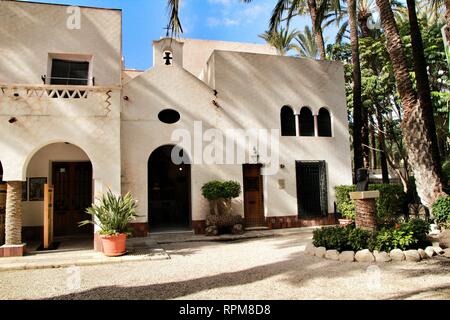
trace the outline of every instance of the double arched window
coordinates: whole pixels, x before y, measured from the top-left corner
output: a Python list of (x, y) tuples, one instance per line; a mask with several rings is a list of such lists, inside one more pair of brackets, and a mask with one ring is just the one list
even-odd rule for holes
[(316, 136), (321, 137), (332, 137), (331, 117), (329, 111), (325, 108), (321, 108), (318, 115), (314, 117), (313, 113), (309, 107), (302, 107), (299, 116), (295, 115), (294, 110), (289, 106), (283, 106), (280, 113), (281, 127), (281, 136), (301, 136), (312, 137)]

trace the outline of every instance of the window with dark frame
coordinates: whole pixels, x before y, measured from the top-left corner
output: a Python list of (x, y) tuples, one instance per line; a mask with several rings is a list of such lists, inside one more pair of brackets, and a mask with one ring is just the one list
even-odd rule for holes
[(315, 136), (314, 121), (314, 117), (311, 110), (307, 107), (303, 107), (301, 110), (299, 118), (300, 130), (300, 136)]
[(328, 110), (324, 108), (321, 108), (319, 112), (318, 119), (318, 131), (319, 137), (332, 137), (331, 119), (330, 114)]
[(287, 106), (283, 106), (280, 113), (281, 125), (281, 135), (284, 136), (296, 136), (296, 130), (295, 117), (294, 112), (291, 107)]
[(81, 85), (85, 86), (88, 85), (89, 79), (89, 62), (83, 61), (75, 61), (56, 59), (52, 59), (52, 66), (50, 84), (57, 85)]

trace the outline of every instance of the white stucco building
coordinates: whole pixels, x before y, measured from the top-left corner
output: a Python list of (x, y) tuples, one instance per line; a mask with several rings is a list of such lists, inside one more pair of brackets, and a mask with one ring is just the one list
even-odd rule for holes
[[(154, 231), (181, 229), (202, 232), (209, 203), (200, 195), (203, 184), (212, 180), (236, 180), (242, 185), (243, 193), (234, 202), (234, 210), (245, 217), (248, 226), (265, 226), (275, 228), (334, 223), (334, 186), (352, 183), (351, 163), (343, 68), (342, 63), (278, 56), (273, 48), (264, 45), (185, 39), (163, 39), (153, 42), (153, 67), (146, 71), (124, 70), (122, 62), (122, 14), (120, 10), (80, 7), (80, 21), (73, 20), (74, 11), (64, 5), (0, 1), (0, 156), (2, 179), (13, 189), (21, 183), (23, 198), (10, 200), (20, 202), (21, 216), (7, 225), (21, 221), (24, 240), (41, 236), (43, 223), (43, 182), (54, 186), (54, 235), (63, 236), (92, 231), (78, 228), (77, 222), (86, 218), (84, 211), (94, 198), (109, 188), (116, 193), (131, 192), (139, 202), (139, 217), (135, 225), (135, 235), (142, 236)], [(188, 163), (174, 164), (169, 154), (177, 144)], [(209, 154), (218, 161), (211, 163), (204, 156)]]

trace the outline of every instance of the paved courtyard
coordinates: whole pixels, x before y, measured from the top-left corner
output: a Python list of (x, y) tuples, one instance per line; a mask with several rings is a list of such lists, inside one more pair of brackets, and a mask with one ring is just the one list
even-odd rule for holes
[(441, 258), (414, 263), (398, 262), (383, 265), (335, 262), (305, 255), (303, 251), (305, 246), (312, 238), (312, 230), (288, 232), (280, 236), (243, 240), (236, 242), (188, 242), (160, 244), (171, 259), (142, 261), (67, 268), (8, 271), (0, 271), (0, 299), (450, 299), (450, 259)]

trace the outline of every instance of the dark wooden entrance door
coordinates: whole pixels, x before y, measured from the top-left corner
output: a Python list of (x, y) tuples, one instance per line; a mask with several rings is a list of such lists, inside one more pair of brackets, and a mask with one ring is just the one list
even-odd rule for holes
[(60, 162), (53, 163), (52, 180), (54, 187), (54, 236), (64, 236), (84, 234), (93, 234), (93, 227), (89, 225), (80, 228), (77, 224), (81, 221), (91, 219), (90, 215), (86, 213), (86, 209), (91, 205), (93, 200), (92, 191), (92, 166), (90, 162)]
[(327, 192), (327, 186), (326, 165), (325, 161), (297, 161), (296, 164), (297, 188), (298, 212), (299, 217), (305, 218), (306, 217), (328, 216)]
[(261, 165), (246, 164), (243, 167), (244, 195), (244, 210), (246, 227), (258, 227), (265, 226), (264, 205), (263, 190), (263, 186), (261, 172)]
[(190, 228), (191, 221), (190, 212), (191, 205), (190, 200), (190, 186), (191, 182), (190, 173), (190, 164), (182, 164), (178, 165), (173, 163), (171, 156), (173, 148), (177, 148), (179, 155), (183, 150), (175, 146), (164, 146), (157, 149), (151, 154), (148, 164), (148, 182), (149, 224), (150, 230), (169, 230), (186, 229)]

